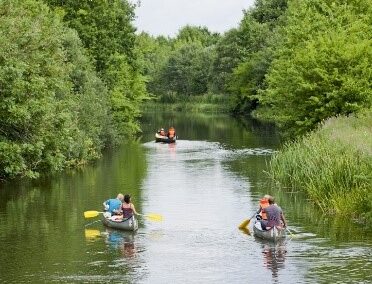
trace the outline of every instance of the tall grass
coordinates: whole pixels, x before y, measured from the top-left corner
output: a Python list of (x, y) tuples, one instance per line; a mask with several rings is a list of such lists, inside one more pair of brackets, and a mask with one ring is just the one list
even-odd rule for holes
[(351, 216), (368, 220), (369, 224), (372, 220), (372, 111), (368, 111), (358, 117), (343, 117), (331, 118), (324, 123), (315, 131), (297, 141), (286, 144), (282, 150), (274, 155), (270, 163), (270, 174), (272, 179), (279, 183), (281, 187), (287, 187), (294, 191), (300, 190), (306, 192), (310, 198), (325, 212)]

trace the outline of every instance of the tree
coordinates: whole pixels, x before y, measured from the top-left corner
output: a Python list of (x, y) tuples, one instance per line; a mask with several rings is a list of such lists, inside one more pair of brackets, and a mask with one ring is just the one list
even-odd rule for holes
[[(138, 60), (138, 52), (135, 47), (135, 29), (132, 24), (134, 17), (134, 5), (125, 0), (98, 1), (50, 0), (46, 0), (58, 13), (62, 15), (65, 22), (72, 28), (77, 30), (78, 34), (95, 63), (97, 72), (108, 87), (111, 105), (111, 114), (115, 127), (112, 134), (114, 142), (118, 142), (125, 138), (131, 137), (139, 131), (139, 126), (136, 120), (140, 114), (141, 104), (143, 100), (147, 99), (147, 94), (145, 86), (145, 81), (139, 71), (140, 67)], [(125, 113), (125, 119), (122, 119), (123, 115), (122, 108), (123, 100), (127, 106)], [(123, 90), (123, 94), (117, 95), (119, 90)], [(112, 80), (112, 76), (121, 80)], [(119, 84), (126, 82), (124, 87)], [(120, 96), (121, 102), (117, 103)], [(113, 67), (119, 68), (113, 71)], [(124, 76), (130, 76), (125, 79)], [(121, 105), (118, 109), (118, 104)]]
[(180, 41), (182, 45), (184, 44), (198, 42), (204, 47), (209, 46), (216, 44), (219, 38), (219, 34), (210, 32), (207, 27), (194, 26), (186, 25), (180, 29), (175, 40), (176, 43)]
[(285, 14), (287, 7), (287, 0), (282, 0), (278, 1), (274, 0), (257, 0), (253, 8), (244, 12), (244, 16), (239, 26), (239, 44), (241, 47), (241, 61), (233, 71), (231, 78), (229, 88), (235, 97), (235, 103), (234, 112), (237, 113), (249, 114), (259, 106), (259, 99), (257, 95), (260, 90), (266, 86), (264, 80), (270, 65), (274, 57), (274, 51), (278, 43), (281, 39), (277, 37), (277, 31), (284, 23)]
[(320, 122), (329, 117), (341, 114), (347, 115), (372, 106), (371, 84), (372, 80), (370, 69), (372, 61), (371, 36), (369, 24), (371, 5), (367, 0), (349, 1), (345, 5), (344, 1), (339, 1), (328, 3), (318, 0), (292, 2), (289, 7), (287, 23), (281, 34), (283, 41), (282, 45), (278, 48), (276, 57), (269, 70), (267, 77), (267, 89), (260, 92), (259, 97), (263, 106), (258, 112), (259, 116), (275, 120), (281, 125), (292, 130), (296, 133), (302, 133), (313, 128)]
[(209, 76), (213, 53), (208, 48), (204, 48), (200, 43), (189, 43), (175, 50), (170, 56), (167, 64), (163, 70), (159, 80), (162, 80), (166, 90), (185, 96), (194, 95), (198, 95), (206, 93), (208, 89)]
[(222, 36), (216, 45), (215, 51), (216, 53), (215, 58), (213, 62), (211, 73), (211, 87), (214, 92), (225, 93), (229, 92), (228, 88), (234, 68), (238, 66), (238, 64), (242, 62), (242, 58), (244, 54), (244, 49), (241, 44), (239, 36), (240, 34), (237, 29), (231, 29)]
[[(106, 134), (107, 90), (96, 74), (75, 32), (65, 27), (55, 13), (51, 12), (47, 6), (38, 1), (31, 0), (19, 1), (3, 0), (0, 5), (0, 62), (2, 67), (0, 71), (0, 96), (1, 100), (0, 117), (0, 178), (19, 176), (35, 177), (43, 170), (58, 170), (74, 164), (82, 163), (99, 155)], [(90, 111), (93, 106), (95, 111)], [(80, 115), (81, 112), (88, 116)]]

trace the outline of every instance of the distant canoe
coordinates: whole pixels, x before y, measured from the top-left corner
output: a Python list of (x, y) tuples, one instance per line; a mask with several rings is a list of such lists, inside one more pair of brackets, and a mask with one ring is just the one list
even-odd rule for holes
[(157, 133), (155, 135), (155, 142), (171, 143), (175, 143), (176, 141), (176, 137), (172, 138), (171, 139), (166, 136), (163, 136)]
[(261, 227), (259, 220), (258, 222), (257, 220), (253, 226), (254, 235), (259, 238), (272, 241), (276, 241), (280, 239), (282, 239), (286, 237), (286, 232), (285, 228), (273, 227), (272, 229), (268, 230), (262, 230)]
[(103, 217), (102, 222), (105, 226), (121, 230), (130, 231), (136, 231), (138, 228), (138, 222), (134, 216), (132, 216), (132, 217), (119, 222), (110, 220), (110, 219)]

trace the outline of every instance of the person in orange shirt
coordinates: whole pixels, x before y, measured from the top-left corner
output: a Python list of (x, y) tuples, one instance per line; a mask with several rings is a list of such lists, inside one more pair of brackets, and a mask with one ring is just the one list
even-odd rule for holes
[(176, 137), (176, 133), (174, 127), (170, 127), (168, 131), (167, 135), (169, 139), (174, 139)]

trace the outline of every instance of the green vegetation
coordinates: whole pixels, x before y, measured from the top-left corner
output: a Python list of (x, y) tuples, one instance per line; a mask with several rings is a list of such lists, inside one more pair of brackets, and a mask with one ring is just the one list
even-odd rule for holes
[(297, 1), (289, 2), (285, 24), (278, 32), (281, 39), (275, 51), (274, 58), (265, 78), (266, 87), (257, 92), (261, 106), (257, 112), (257, 116), (273, 119), (280, 125), (291, 130), (297, 134), (301, 134), (316, 127), (323, 120), (336, 115), (346, 115), (359, 112), (372, 106), (372, 95), (371, 90), (372, 74), (370, 68), (372, 61), (370, 18), (372, 10), (372, 5), (370, 1), (326, 1), (313, 0), (309, 1)]
[(294, 191), (300, 190), (305, 191), (310, 198), (325, 212), (347, 215), (351, 217), (362, 217), (367, 218), (368, 222), (372, 222), (372, 151), (372, 138), (371, 134), (372, 118), (372, 110), (358, 116), (332, 118), (324, 122), (319, 129), (295, 142), (288, 143), (283, 150), (274, 155), (270, 163), (270, 173), (272, 178), (282, 186)]
[[(126, 137), (130, 137), (139, 130), (136, 118), (139, 114), (139, 105), (146, 97), (144, 81), (136, 66), (134, 29), (131, 24), (134, 9), (125, 1), (110, 1), (110, 5), (104, 1), (47, 1), (55, 11), (40, 1), (33, 0), (17, 1), (5, 0), (0, 2), (0, 96), (1, 100), (0, 117), (0, 179), (21, 176), (36, 178), (43, 171), (55, 171), (85, 163), (100, 156), (102, 148), (107, 145), (114, 144)], [(112, 34), (107, 31), (115, 29), (116, 34)], [(65, 24), (63, 18), (70, 27)]]
[(273, 121), (293, 137), (304, 134), (313, 129), (324, 120), (333, 116), (357, 113), (372, 106), (372, 96), (371, 89), (372, 75), (370, 68), (372, 61), (370, 18), (372, 4), (366, 0), (338, 0), (334, 1), (308, 0), (256, 0), (253, 7), (244, 12), (243, 18), (238, 27), (220, 35), (209, 32), (206, 28), (185, 26), (175, 38), (153, 37), (143, 33), (139, 38), (138, 45), (142, 51), (143, 66), (152, 66), (146, 69), (147, 87), (155, 97), (168, 97), (177, 96), (179, 101), (183, 101), (185, 97), (202, 95), (207, 93), (222, 94), (231, 98), (229, 108), (233, 113)]
[(116, 143), (125, 138), (132, 136), (140, 130), (139, 125), (136, 119), (140, 116), (140, 110), (142, 102), (147, 99), (145, 84), (137, 58), (139, 56), (135, 46), (136, 37), (135, 34), (135, 29), (132, 24), (134, 17), (134, 6), (127, 1), (118, 0), (106, 1), (73, 1), (45, 0), (49, 5), (55, 9), (56, 13), (62, 15), (64, 22), (70, 27), (77, 31), (92, 60), (95, 64), (95, 68), (100, 77), (108, 88), (110, 112), (115, 132), (111, 138), (112, 142)]
[[(339, 116), (359, 115), (372, 107), (372, 47), (370, 22), (372, 11), (372, 3), (366, 0), (337, 0), (333, 1), (313, 0), (256, 0), (252, 8), (246, 10), (238, 27), (220, 35), (215, 35), (202, 27), (184, 27), (174, 39), (152, 38), (145, 34), (141, 35), (152, 49), (144, 49), (144, 61), (161, 67), (148, 69), (147, 78), (150, 92), (169, 109), (185, 109), (193, 111), (206, 111), (208, 95), (199, 96), (205, 94), (221, 94), (217, 100), (223, 107), (213, 109), (221, 111), (231, 110), (234, 114), (253, 117), (274, 122), (283, 130), (287, 137), (297, 138), (297, 142), (290, 143), (271, 161), (272, 177), (284, 186), (289, 186), (294, 190), (301, 188), (325, 211), (361, 216), (372, 209), (371, 202), (363, 208), (364, 200), (371, 199), (371, 154), (364, 149), (371, 149), (371, 142), (365, 136), (371, 137), (371, 129), (362, 118), (340, 118)], [(322, 125), (315, 133), (306, 134)], [(365, 118), (371, 126), (369, 113)], [(353, 137), (353, 145), (348, 137)]]
[(198, 112), (221, 113), (228, 112), (229, 108), (228, 106), (232, 104), (231, 99), (229, 96), (213, 94), (208, 93), (203, 95), (193, 96), (188, 96), (182, 97), (178, 96), (174, 93), (170, 92), (166, 94), (158, 97), (157, 100), (145, 105), (147, 109), (162, 109), (170, 111), (183, 111)]

